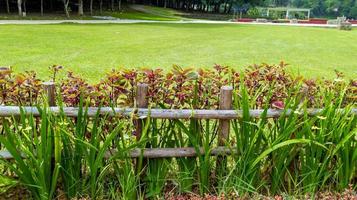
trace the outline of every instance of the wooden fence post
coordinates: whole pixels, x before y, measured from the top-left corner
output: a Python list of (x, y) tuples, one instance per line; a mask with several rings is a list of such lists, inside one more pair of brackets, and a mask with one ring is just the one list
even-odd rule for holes
[[(220, 96), (219, 109), (222, 110), (230, 110), (232, 107), (232, 97), (233, 87), (229, 86), (222, 86), (220, 92)], [(230, 124), (230, 120), (225, 119), (221, 119), (219, 122), (218, 139), (218, 146), (225, 146), (226, 144), (229, 140)], [(226, 156), (218, 156), (217, 159), (216, 167), (217, 171), (216, 175), (223, 175), (226, 170), (227, 160)]]
[[(147, 97), (148, 89), (148, 84), (139, 84), (137, 85), (136, 100), (136, 107), (139, 108), (147, 108), (148, 106), (148, 101)], [(141, 137), (142, 132), (142, 128), (144, 121), (145, 120), (139, 119), (135, 121), (136, 127), (136, 137), (137, 141), (139, 141)]]
[(50, 106), (56, 106), (56, 90), (55, 83), (53, 82), (45, 82), (41, 85), (43, 85), (44, 94), (46, 95), (49, 107)]
[[(55, 83), (51, 81), (49, 82), (43, 82), (42, 84), (44, 92), (44, 96), (45, 95), (47, 99), (48, 105), (49, 106), (51, 107), (56, 106), (56, 90)], [(55, 159), (56, 158), (52, 157), (51, 162), (51, 170), (53, 171), (55, 167), (56, 163)], [(55, 132), (55, 138), (60, 136), (58, 136)]]
[[(148, 101), (147, 97), (148, 89), (148, 84), (139, 84), (137, 85), (136, 98), (135, 96), (136, 104), (136, 108), (147, 108), (148, 106)], [(141, 138), (143, 129), (144, 122), (144, 119), (135, 119), (134, 123), (135, 127), (136, 139), (138, 142)], [(136, 172), (142, 177), (144, 176), (144, 173), (142, 171), (146, 164), (146, 160), (143, 160), (142, 156), (135, 160), (137, 161), (135, 163)]]

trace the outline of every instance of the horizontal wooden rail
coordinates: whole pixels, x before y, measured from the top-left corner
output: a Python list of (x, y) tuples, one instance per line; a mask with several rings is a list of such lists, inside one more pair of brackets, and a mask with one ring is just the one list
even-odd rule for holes
[[(179, 157), (194, 157), (198, 156), (198, 155), (194, 147), (182, 147), (180, 148), (155, 148), (137, 149), (139, 148), (134, 149), (129, 153), (129, 157), (133, 158), (137, 158), (141, 156), (145, 158), (158, 158)], [(235, 152), (236, 152), (234, 147), (230, 148), (221, 146), (219, 147), (213, 148), (211, 152), (210, 153), (211, 156), (226, 155), (230, 155)], [(105, 157), (108, 158), (116, 154), (117, 150), (111, 150), (106, 153)], [(204, 155), (205, 153), (203, 148), (200, 148), (199, 155)]]
[(0, 158), (7, 160), (13, 159), (13, 157), (8, 151), (2, 150), (0, 152)]
[[(205, 110), (183, 109), (151, 109), (141, 108), (137, 109), (131, 108), (121, 108), (103, 107), (99, 109), (101, 115), (120, 116), (132, 116), (134, 112), (138, 117), (142, 118), (146, 118), (150, 115), (151, 118), (166, 119), (189, 119), (193, 118), (198, 119), (237, 119), (242, 118), (243, 114), (243, 110)], [(20, 107), (16, 106), (0, 106), (0, 117), (18, 116), (21, 114)], [(79, 107), (64, 107), (63, 110), (65, 115), (69, 117), (76, 117), (78, 114)], [(269, 109), (267, 113), (267, 118), (273, 118), (281, 116), (283, 114), (284, 110)], [(30, 115), (39, 116), (39, 112), (37, 107), (21, 107), (26, 114)], [(265, 110), (258, 109), (256, 110), (250, 110), (250, 116), (258, 119)], [(308, 116), (314, 116), (320, 114), (324, 109), (307, 109), (306, 111)], [(88, 117), (92, 117), (95, 116), (98, 110), (98, 107), (88, 107)], [(49, 107), (50, 111), (55, 114), (60, 114), (60, 107)], [(295, 112), (299, 115), (303, 115), (305, 113), (303, 111), (297, 112), (291, 110), (287, 110), (285, 115), (288, 116)], [(357, 108), (351, 110), (351, 114), (357, 115)], [(343, 112), (344, 108), (339, 110)]]
[[(153, 148), (141, 149), (137, 148), (130, 151), (127, 156), (131, 158), (138, 158), (142, 156), (145, 158), (158, 158), (181, 157), (195, 157), (199, 155), (197, 153), (194, 147), (183, 147), (181, 148)], [(221, 146), (222, 147), (219, 147), (213, 148), (210, 154), (212, 156), (226, 155), (230, 155), (235, 153), (235, 147), (230, 148)], [(13, 159), (12, 155), (7, 151), (3, 150), (1, 151), (0, 152), (0, 158), (7, 160), (9, 160)], [(114, 150), (107, 151), (104, 158), (108, 159), (114, 156), (118, 156), (118, 151), (116, 149), (112, 149)], [(204, 155), (205, 153), (203, 148), (200, 148), (200, 152), (199, 153), (200, 155)]]

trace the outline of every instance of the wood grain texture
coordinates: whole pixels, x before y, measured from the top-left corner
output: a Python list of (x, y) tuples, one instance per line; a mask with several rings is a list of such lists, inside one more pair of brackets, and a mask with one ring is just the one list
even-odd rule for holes
[[(229, 86), (222, 86), (220, 92), (220, 96), (219, 109), (222, 110), (228, 110), (232, 109), (233, 93), (233, 87)], [(218, 136), (218, 146), (225, 146), (226, 144), (229, 140), (230, 124), (230, 120), (228, 119), (220, 119), (219, 121)], [(218, 156), (216, 162), (216, 174), (220, 177), (222, 177), (225, 173), (226, 172), (227, 160), (226, 156)]]
[[(220, 94), (220, 98), (219, 109), (222, 110), (228, 110), (232, 109), (232, 97), (233, 87), (227, 86), (223, 86), (221, 89)], [(230, 124), (229, 119), (221, 119), (219, 123), (218, 145), (220, 146), (224, 146), (226, 142), (229, 138)]]
[[(145, 158), (158, 158), (181, 157), (195, 157), (199, 155), (204, 155), (204, 149), (200, 148), (199, 152), (196, 152), (195, 148), (193, 147), (184, 147), (180, 148), (152, 148), (138, 149), (138, 148), (131, 150), (127, 155), (123, 155), (121, 156), (133, 158), (139, 158), (141, 155)], [(212, 156), (227, 155), (231, 155), (235, 153), (235, 147), (230, 148), (226, 147), (215, 147), (217, 148), (213, 148), (210, 154)], [(108, 151), (105, 154), (105, 158), (108, 159), (113, 157), (114, 156), (119, 159), (122, 157), (118, 155), (118, 151), (115, 149), (113, 149)], [(13, 159), (12, 155), (7, 151), (3, 150), (1, 151), (0, 152), (0, 158), (8, 160)]]
[[(137, 88), (136, 97), (136, 107), (139, 108), (147, 108), (148, 106), (148, 100), (147, 96), (148, 92), (148, 84), (138, 84)], [(136, 139), (139, 140), (140, 140), (142, 133), (144, 121), (143, 119), (136, 119), (138, 120), (134, 120), (134, 122), (136, 129)], [(135, 111), (137, 111), (136, 109)]]
[(42, 83), (42, 84), (44, 92), (45, 95), (48, 102), (48, 105), (51, 106), (56, 106), (56, 87), (54, 82), (46, 82)]
[[(121, 108), (104, 107), (100, 108), (100, 115), (123, 116), (130, 117), (135, 110), (138, 117), (142, 119), (146, 118), (150, 114), (150, 118), (167, 119), (189, 119), (193, 118), (198, 119), (237, 119), (242, 118), (242, 110), (205, 110), (183, 109), (153, 109), (141, 108), (137, 109), (129, 108)], [(20, 109), (24, 110), (26, 114), (30, 115), (39, 116), (38, 108), (34, 107), (4, 106), (0, 106), (0, 117), (20, 116)], [(63, 110), (65, 115), (69, 117), (77, 117), (79, 108), (77, 107), (64, 107)], [(274, 118), (278, 117), (284, 113), (284, 110), (269, 109), (267, 113), (267, 118)], [(306, 109), (308, 116), (315, 116), (320, 114), (323, 109)], [(260, 108), (255, 110), (250, 110), (250, 116), (258, 119), (263, 112)], [(88, 107), (88, 117), (94, 117), (99, 109), (98, 107)], [(298, 115), (303, 115), (305, 111), (298, 111), (287, 110), (285, 115), (288, 116), (294, 113)], [(60, 107), (50, 107), (49, 111), (55, 114), (60, 114)], [(351, 115), (357, 115), (357, 107), (351, 110)], [(340, 109), (339, 111), (344, 113), (345, 109)]]

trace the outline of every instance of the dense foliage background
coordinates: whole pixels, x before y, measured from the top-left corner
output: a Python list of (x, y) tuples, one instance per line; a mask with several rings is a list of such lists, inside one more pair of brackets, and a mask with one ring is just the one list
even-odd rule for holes
[(303, 8), (311, 8), (314, 16), (328, 16), (332, 17), (337, 16), (342, 16), (342, 15), (346, 16), (350, 18), (357, 18), (357, 1), (355, 0), (268, 0), (264, 1), (263, 5), (270, 6), (296, 7)]
[(291, 7), (308, 8), (312, 9), (312, 17), (327, 17), (346, 16), (349, 18), (357, 18), (357, 0), (44, 0), (16, 0), (18, 1), (0, 0), (0, 11), (11, 13), (16, 11), (20, 14), (23, 12), (42, 12), (53, 13), (57, 11), (63, 11), (69, 16), (70, 12), (73, 11), (78, 12), (79, 15), (83, 15), (86, 12), (93, 14), (95, 10), (112, 10), (110, 11), (122, 10), (122, 4), (138, 4), (153, 5), (161, 7), (178, 9), (186, 11), (196, 11), (210, 13), (226, 13), (241, 12), (245, 14), (249, 13), (249, 10), (255, 7)]

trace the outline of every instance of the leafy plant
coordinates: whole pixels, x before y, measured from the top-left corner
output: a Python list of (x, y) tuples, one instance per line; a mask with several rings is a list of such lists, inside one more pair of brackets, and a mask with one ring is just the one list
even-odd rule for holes
[(54, 125), (54, 120), (52, 115), (45, 109), (40, 109), (41, 117), (41, 122), (37, 128), (36, 120), (32, 115), (28, 116), (22, 109), (19, 121), (15, 119), (12, 120), (11, 127), (9, 121), (4, 120), (3, 127), (4, 125), (5, 135), (0, 135), (0, 141), (9, 152), (10, 152), (14, 159), (14, 163), (10, 162), (4, 162), (18, 177), (21, 184), (22, 184), (30, 191), (34, 198), (39, 199), (52, 199), (54, 196), (60, 171), (61, 153), (61, 145), (58, 139), (58, 133)]
[[(41, 82), (34, 73), (14, 74), (10, 69), (0, 70), (0, 82), (1, 102), (6, 105), (37, 105), (40, 113), (39, 117), (30, 116), (22, 108), (20, 117), (3, 118), (0, 140), (1, 150), (8, 150), (13, 157), (13, 161), (1, 160), (16, 176), (19, 183), (27, 188), (35, 199), (52, 199), (64, 193), (68, 198), (117, 199), (158, 199), (167, 197), (167, 193), (184, 195), (188, 193), (211, 194), (243, 196), (259, 193), (271, 195), (285, 193), (289, 195), (309, 193), (316, 193), (322, 190), (332, 190), (355, 189), (357, 158), (356, 142), (357, 118), (352, 112), (356, 105), (356, 80), (345, 81), (342, 74), (338, 72), (336, 80), (317, 80), (291, 76), (286, 71), (286, 64), (282, 63), (278, 65), (254, 65), (239, 73), (226, 66), (216, 65), (211, 69), (193, 69), (174, 66), (169, 73), (159, 69), (127, 70), (113, 70), (99, 83), (93, 84), (69, 72), (65, 78), (59, 78), (61, 66), (52, 66), (53, 74), (52, 78), (59, 86), (57, 100), (60, 112), (55, 115), (50, 111), (41, 95)], [(219, 119), (153, 119), (150, 115), (150, 108), (175, 109), (218, 109), (220, 88), (225, 85), (233, 86), (233, 107), (241, 118), (230, 120), (231, 135), (225, 144), (231, 154), (221, 168), (216, 159), (210, 155), (212, 151), (218, 145)], [(149, 114), (146, 119), (138, 118), (134, 112), (128, 117), (117, 115), (100, 115), (101, 107), (135, 107), (136, 85), (139, 83), (148, 83)], [(144, 158), (142, 152), (148, 148), (176, 148), (189, 147), (194, 149), (198, 157), (162, 158)], [(78, 107), (78, 117), (67, 117), (63, 109), (65, 105)], [(98, 107), (96, 115), (89, 118), (88, 109), (89, 105)], [(321, 112), (313, 116), (309, 114), (311, 108), (321, 108)], [(143, 123), (140, 134), (133, 121)], [(130, 155), (139, 153), (139, 157), (131, 160)], [(253, 117), (257, 112), (261, 113), (259, 117)], [(136, 134), (142, 135), (138, 141)]]

